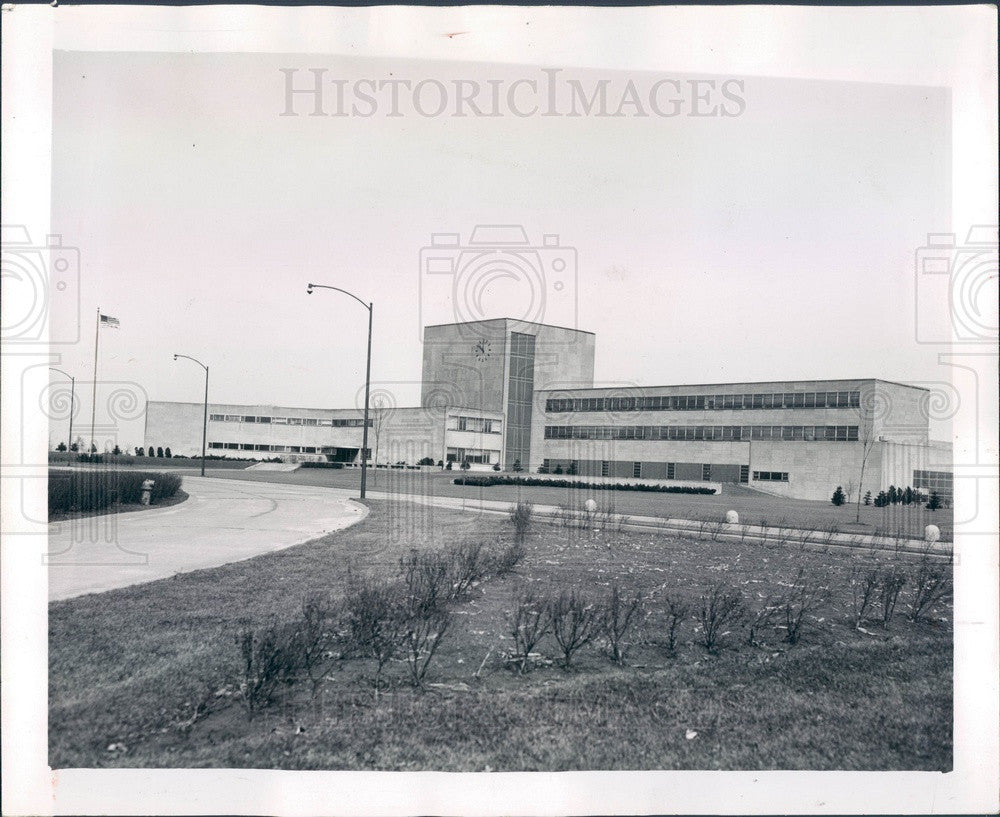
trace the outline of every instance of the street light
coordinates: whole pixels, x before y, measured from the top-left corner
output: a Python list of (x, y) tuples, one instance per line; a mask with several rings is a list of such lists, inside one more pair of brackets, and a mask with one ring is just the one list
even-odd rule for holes
[(368, 310), (368, 328), (367, 351), (363, 429), (362, 456), (360, 498), (364, 499), (366, 495), (366, 479), (368, 452), (368, 429), (371, 357), (372, 329), (373, 303), (364, 301), (349, 291), (333, 286), (309, 283), (307, 287), (307, 294), (312, 294), (314, 289), (320, 288), (333, 290), (349, 296), (359, 303)]
[(205, 387), (202, 446), (201, 467), (201, 476), (205, 477), (206, 436), (207, 438), (208, 397), (209, 367), (192, 357), (181, 354), (174, 354), (173, 357), (175, 361), (179, 358), (184, 358), (193, 361), (204, 369), (205, 373)]
[(73, 417), (75, 410), (75, 378), (64, 371), (54, 367), (49, 367), (50, 370), (57, 372), (69, 378), (71, 382), (71, 401), (69, 419), (69, 429), (68, 434), (69, 440), (67, 450), (72, 451), (72, 435)]

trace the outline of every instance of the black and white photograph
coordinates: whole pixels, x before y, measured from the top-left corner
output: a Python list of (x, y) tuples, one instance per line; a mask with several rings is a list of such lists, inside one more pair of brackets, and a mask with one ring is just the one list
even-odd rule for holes
[(998, 403), (997, 52), (995, 7), (457, 7), (3, 6), (3, 814), (170, 813), (317, 814), (992, 813), (998, 804)]

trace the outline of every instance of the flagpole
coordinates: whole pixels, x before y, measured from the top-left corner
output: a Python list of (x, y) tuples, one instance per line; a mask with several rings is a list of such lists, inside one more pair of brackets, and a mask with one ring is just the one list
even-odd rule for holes
[(92, 451), (87, 454), (96, 453), (95, 425), (96, 415), (96, 398), (98, 378), (98, 351), (100, 323), (100, 309), (98, 306), (97, 313), (97, 320), (95, 330), (95, 347), (94, 370), (94, 379), (92, 399), (92, 426), (91, 431)]

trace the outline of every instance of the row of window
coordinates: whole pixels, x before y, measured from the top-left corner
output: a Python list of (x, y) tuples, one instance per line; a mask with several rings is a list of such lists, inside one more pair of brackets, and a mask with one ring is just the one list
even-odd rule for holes
[(303, 446), (239, 443), (209, 442), (207, 446), (211, 449), (257, 451), (285, 453), (332, 453), (333, 449), (329, 447)]
[(208, 447), (212, 449), (258, 451), (267, 451), (297, 453), (319, 453), (320, 449), (314, 446), (292, 446), (261, 444), (239, 443), (209, 442)]
[(494, 428), (495, 421), (493, 419), (474, 417), (459, 416), (456, 418), (456, 426), (452, 430), (476, 432), (479, 433), (500, 433), (499, 428)]
[[(302, 426), (345, 427), (363, 427), (364, 423), (362, 418), (312, 418), (290, 417), (278, 417), (247, 415), (210, 414), (209, 419), (215, 422), (232, 422)], [(373, 420), (369, 419), (368, 426), (373, 427)]]
[(677, 410), (723, 410), (817, 408), (855, 408), (860, 406), (860, 391), (840, 391), (836, 392), (809, 392), (700, 395), (614, 396), (583, 398), (551, 398), (546, 401), (545, 410), (549, 412), (654, 411)]
[(454, 448), (449, 447), (446, 452), (447, 461), (452, 462), (465, 462), (481, 464), (488, 464), (499, 461), (499, 451), (475, 449)]
[(858, 441), (858, 426), (679, 426), (582, 426), (545, 426), (545, 439), (619, 439), (737, 441), (760, 440), (804, 441)]
[(789, 476), (788, 472), (755, 471), (753, 471), (753, 479), (756, 481), (770, 481), (789, 482)]

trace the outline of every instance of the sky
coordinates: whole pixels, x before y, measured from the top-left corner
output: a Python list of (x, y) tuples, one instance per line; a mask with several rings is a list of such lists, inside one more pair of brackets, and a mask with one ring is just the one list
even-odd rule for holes
[[(559, 249), (543, 248), (536, 256), (544, 267), (558, 255), (570, 261), (556, 288), (547, 266), (543, 320), (596, 332), (596, 382), (640, 385), (870, 377), (926, 384), (942, 379), (936, 356), (914, 340), (915, 252), (929, 233), (950, 232), (950, 97), (943, 88), (792, 79), (562, 69), (561, 80), (574, 79), (589, 91), (607, 78), (613, 102), (629, 79), (642, 93), (660, 79), (741, 82), (739, 116), (692, 116), (689, 93), (681, 116), (490, 116), (420, 116), (407, 101), (403, 116), (389, 116), (384, 95), (374, 116), (309, 116), (310, 100), (294, 98), (295, 116), (286, 116), (285, 67), (300, 86), (311, 82), (309, 68), (327, 69), (323, 79), (389, 79), (495, 82), (544, 79), (540, 66), (352, 58), (330, 55), (61, 52), (55, 53), (53, 81), (52, 231), (80, 252), (80, 341), (63, 349), (61, 367), (81, 380), (76, 431), (89, 423), (96, 309), (120, 319), (121, 329), (101, 332), (98, 422), (106, 421), (105, 398), (122, 383), (150, 400), (202, 401), (203, 370), (171, 355), (189, 354), (210, 365), (212, 401), (316, 407), (356, 406), (364, 374), (366, 311), (352, 300), (326, 291), (307, 297), (307, 281), (340, 286), (375, 304), (372, 379), (405, 406), (419, 402), (422, 326), (468, 316), (521, 317), (530, 296), (525, 282), (498, 281), (486, 289), (479, 308), (454, 301), (451, 276), (430, 276), (420, 260), (434, 233), (457, 233), (464, 247), (476, 225), (521, 225), (535, 248), (556, 234)], [(134, 412), (118, 434), (123, 446), (142, 444), (142, 418)], [(75, 320), (65, 309), (52, 315), (72, 335)], [(324, 86), (324, 108), (335, 108), (333, 83)], [(51, 426), (52, 442), (65, 437), (65, 422)]]

